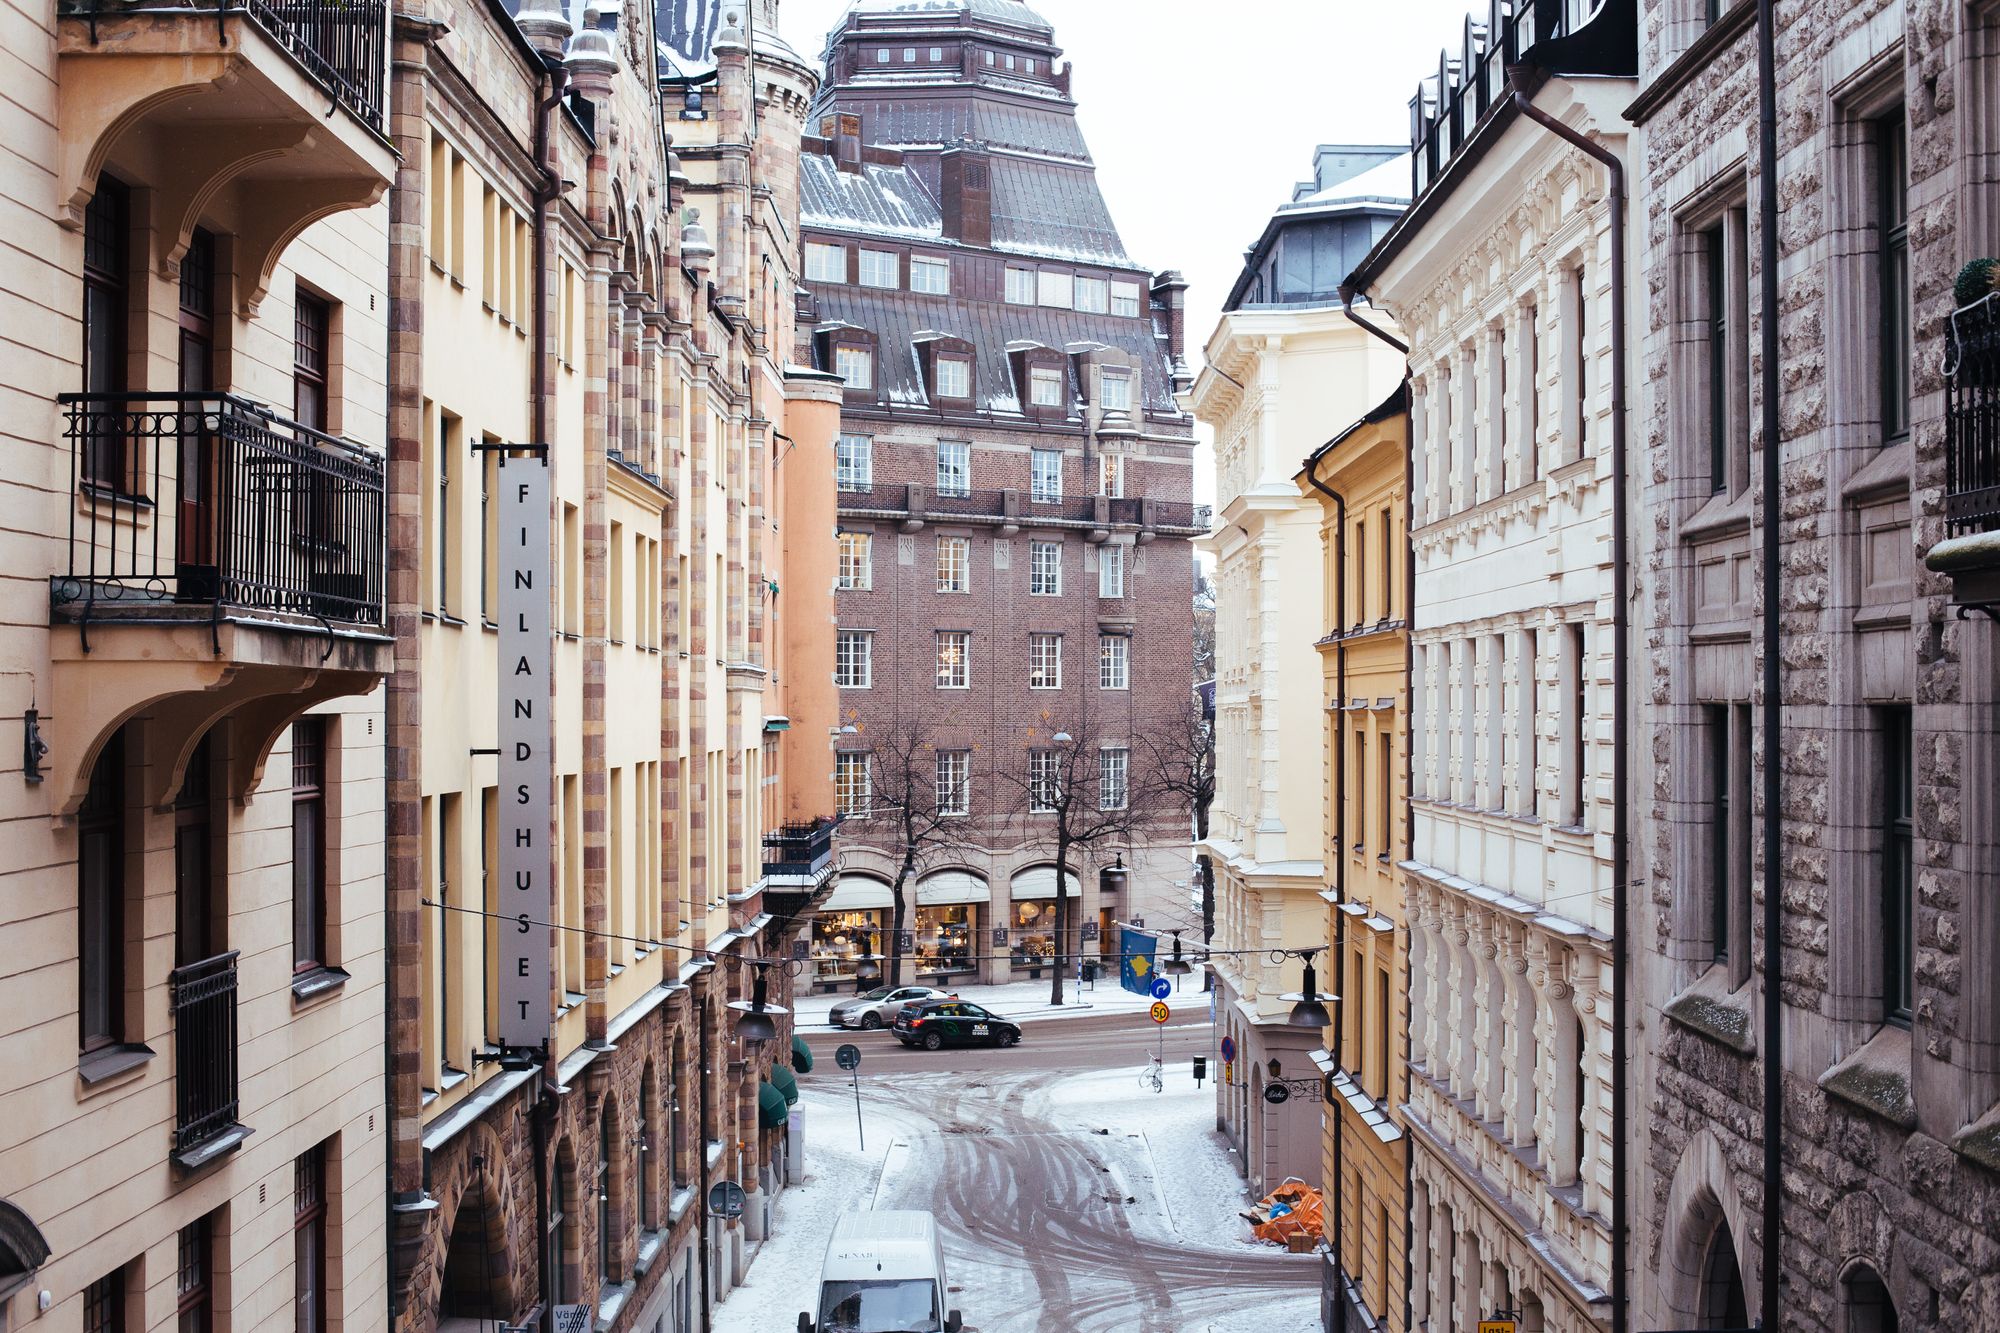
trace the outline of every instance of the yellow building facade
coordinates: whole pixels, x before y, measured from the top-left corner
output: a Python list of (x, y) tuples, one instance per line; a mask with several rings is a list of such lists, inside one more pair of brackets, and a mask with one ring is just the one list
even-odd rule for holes
[(1302, 496), (1320, 503), (1324, 588), (1319, 650), (1326, 698), (1324, 753), (1326, 940), (1334, 967), (1336, 1045), (1315, 1055), (1335, 1094), (1322, 1120), (1322, 1158), (1329, 1234), (1339, 1266), (1328, 1274), (1328, 1299), (1349, 1304), (1349, 1327), (1405, 1331), (1407, 1144), (1397, 1108), (1405, 1096), (1407, 933), (1400, 865), (1406, 853), (1408, 624), (1406, 536), (1407, 395), (1400, 386), (1393, 395), (1309, 457), (1297, 478)]

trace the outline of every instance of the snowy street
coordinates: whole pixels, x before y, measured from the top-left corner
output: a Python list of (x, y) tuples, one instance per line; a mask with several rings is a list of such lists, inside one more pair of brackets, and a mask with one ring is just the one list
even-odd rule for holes
[(717, 1333), (790, 1328), (813, 1299), (826, 1240), (841, 1211), (874, 1207), (932, 1209), (945, 1233), (949, 1280), (967, 1329), (982, 1333), (1123, 1333), (1290, 1333), (1318, 1327), (1318, 1260), (1256, 1243), (1237, 1212), (1247, 1202), (1233, 1156), (1214, 1128), (1214, 1084), (1194, 1085), (1187, 1057), (1207, 1048), (1207, 1025), (1170, 1028), (1164, 1092), (1152, 1091), (1143, 1062), (1153, 1047), (1149, 1023), (1125, 1017), (1069, 1025), (1012, 1051), (906, 1052), (889, 1038), (864, 1039), (860, 1085), (866, 1152), (859, 1141), (852, 1084), (834, 1067), (827, 1038), (815, 1038), (816, 1071), (801, 1080), (806, 1118), (806, 1182), (780, 1197), (774, 1237), (760, 1249), (746, 1281), (718, 1310)]

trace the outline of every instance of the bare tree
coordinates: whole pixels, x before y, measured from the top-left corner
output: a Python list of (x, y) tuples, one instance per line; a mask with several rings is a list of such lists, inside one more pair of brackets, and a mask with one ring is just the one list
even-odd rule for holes
[(1001, 770), (1000, 781), (1015, 790), (1017, 814), (1030, 844), (1049, 849), (1055, 859), (1056, 879), (1052, 1005), (1063, 1005), (1065, 978), (1071, 959), (1081, 953), (1080, 930), (1067, 889), (1073, 855), (1129, 843), (1135, 833), (1156, 822), (1156, 814), (1146, 804), (1147, 788), (1132, 782), (1132, 752), (1098, 731), (1087, 708), (1076, 708), (1068, 722), (1059, 725), (1045, 712), (1043, 729), (1029, 734), (1013, 769)]
[[(1215, 752), (1213, 720), (1199, 698), (1191, 697), (1180, 711), (1164, 716), (1155, 726), (1133, 738), (1141, 770), (1137, 779), (1148, 795), (1148, 804), (1163, 814), (1186, 812), (1191, 815), (1193, 839), (1197, 847), (1208, 838), (1210, 810), (1215, 796)], [(1205, 852), (1197, 852), (1196, 859), (1201, 887), (1201, 927), (1204, 946), (1212, 941), (1214, 929), (1214, 886), (1212, 861)]]
[(904, 718), (883, 731), (867, 733), (870, 746), (870, 817), (883, 819), (884, 832), (870, 838), (896, 859), (896, 873), (892, 885), (892, 915), (885, 985), (902, 985), (903, 942), (908, 922), (908, 887), (919, 872), (962, 845), (966, 805), (964, 789), (946, 781), (939, 764), (938, 749), (927, 727)]
[(1216, 633), (1217, 599), (1215, 586), (1197, 558), (1194, 579), (1193, 608), (1194, 617), (1193, 658), (1193, 680), (1196, 684), (1214, 679), (1216, 675)]

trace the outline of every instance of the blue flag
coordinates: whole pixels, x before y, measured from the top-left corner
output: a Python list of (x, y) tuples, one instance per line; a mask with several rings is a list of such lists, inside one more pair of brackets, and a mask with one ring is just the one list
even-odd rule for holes
[(1156, 935), (1126, 926), (1120, 926), (1120, 949), (1121, 961), (1120, 976), (1122, 988), (1136, 994), (1149, 995), (1155, 976), (1158, 939)]

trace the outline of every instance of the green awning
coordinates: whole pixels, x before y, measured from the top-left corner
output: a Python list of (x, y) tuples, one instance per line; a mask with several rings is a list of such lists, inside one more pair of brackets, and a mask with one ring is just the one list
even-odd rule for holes
[(760, 1082), (758, 1096), (760, 1126), (765, 1129), (777, 1129), (788, 1125), (789, 1109), (783, 1094), (769, 1082)]
[(788, 1106), (796, 1104), (799, 1097), (799, 1088), (794, 1074), (781, 1063), (773, 1066), (770, 1077), (770, 1084), (778, 1089)]
[(795, 1033), (792, 1039), (791, 1047), (792, 1057), (791, 1062), (794, 1069), (801, 1073), (811, 1073), (814, 1062), (812, 1053), (803, 1036)]

